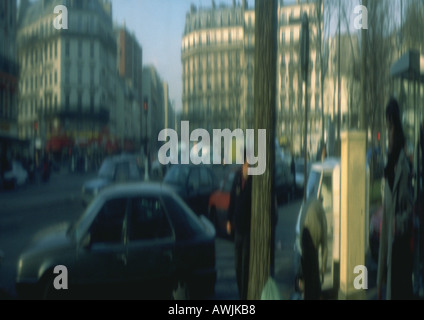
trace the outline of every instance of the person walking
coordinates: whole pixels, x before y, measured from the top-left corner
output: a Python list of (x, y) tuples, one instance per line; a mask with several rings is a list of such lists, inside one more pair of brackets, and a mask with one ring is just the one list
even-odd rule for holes
[(248, 163), (245, 153), (244, 162), (241, 169), (236, 172), (231, 192), (227, 223), (227, 233), (231, 235), (232, 223), (234, 226), (235, 261), (236, 275), (240, 300), (246, 300), (248, 292), (249, 265), (250, 245), (251, 210), (252, 188), (252, 177), (248, 175)]
[[(312, 200), (307, 205), (301, 231), (301, 244), (302, 252), (301, 263), (304, 286), (304, 300), (319, 300), (321, 297), (321, 284), (324, 280), (324, 276), (326, 269), (328, 251), (327, 240), (327, 222), (324, 209), (320, 200)], [(319, 265), (319, 251), (321, 248), (321, 269)]]
[(391, 99), (386, 108), (386, 123), (388, 134), (388, 161), (384, 173), (385, 182), (384, 203), (380, 240), (377, 279), (377, 290), (378, 298), (382, 299), (382, 293), (383, 285), (386, 284), (386, 300), (392, 299), (397, 300), (413, 298), (412, 284), (413, 254), (411, 246), (412, 226), (413, 191), (411, 191), (410, 174), (410, 167), (404, 150), (405, 144), (405, 138), (401, 122), (399, 106), (395, 99)]

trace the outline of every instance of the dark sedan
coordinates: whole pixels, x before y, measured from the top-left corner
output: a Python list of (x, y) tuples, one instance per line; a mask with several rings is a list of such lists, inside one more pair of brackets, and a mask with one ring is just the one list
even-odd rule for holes
[[(118, 299), (123, 298), (157, 299), (209, 297), (213, 293), (216, 280), (215, 257), (215, 229), (205, 217), (198, 218), (179, 197), (171, 190), (159, 184), (137, 184), (115, 185), (103, 190), (89, 206), (79, 220), (73, 226), (49, 230), (19, 257), (16, 286), (19, 297), (26, 298)], [(68, 273), (68, 290), (56, 290), (54, 270), (55, 266), (66, 266)]]
[(206, 216), (208, 213), (208, 205), (211, 194), (218, 189), (215, 176), (211, 169), (205, 166), (189, 165), (173, 165), (168, 171), (165, 176), (164, 183), (172, 187), (177, 194), (181, 197), (196, 214)]
[(99, 170), (97, 178), (85, 182), (82, 188), (82, 201), (84, 205), (89, 204), (96, 195), (104, 188), (114, 183), (125, 182), (139, 182), (143, 180), (143, 173), (140, 166), (139, 159), (135, 156), (124, 154), (105, 158)]

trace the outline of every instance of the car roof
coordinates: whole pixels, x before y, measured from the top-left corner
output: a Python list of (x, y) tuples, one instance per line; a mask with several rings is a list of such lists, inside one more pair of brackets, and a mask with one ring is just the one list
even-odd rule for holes
[(99, 195), (106, 198), (123, 195), (157, 195), (155, 196), (162, 195), (169, 195), (173, 194), (173, 190), (164, 184), (157, 182), (132, 182), (130, 183), (122, 183), (114, 184), (105, 188), (105, 189), (101, 191)]
[(317, 171), (333, 171), (335, 168), (340, 166), (341, 162), (340, 163), (340, 158), (328, 158), (323, 162), (316, 162), (312, 164), (312, 170)]
[(137, 159), (137, 157), (136, 155), (126, 154), (122, 154), (120, 155), (116, 155), (107, 157), (104, 161), (109, 161), (113, 163), (126, 162), (124, 161), (135, 160)]

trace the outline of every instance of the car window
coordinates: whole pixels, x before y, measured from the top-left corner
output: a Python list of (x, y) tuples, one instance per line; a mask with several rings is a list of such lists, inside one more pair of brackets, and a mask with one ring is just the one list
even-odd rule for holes
[(129, 230), (129, 241), (142, 240), (157, 239), (171, 237), (173, 233), (170, 225), (159, 199), (155, 198), (146, 198), (134, 198), (131, 202), (131, 208)]
[(133, 180), (139, 180), (141, 177), (140, 173), (139, 168), (135, 162), (130, 162), (129, 165), (129, 171), (130, 179)]
[(325, 211), (327, 212), (331, 212), (332, 210), (333, 203), (332, 198), (332, 176), (330, 175), (324, 175), (323, 177), (321, 189), (320, 198), (322, 199), (322, 203)]
[(124, 163), (119, 163), (116, 165), (115, 174), (115, 181), (120, 182), (129, 180), (129, 163), (127, 162), (122, 162)]
[(199, 171), (197, 168), (193, 168), (190, 172), (190, 173), (188, 181), (188, 187), (193, 189), (194, 190), (198, 189), (200, 185), (200, 180)]
[(233, 183), (235, 175), (235, 172), (231, 172), (228, 176), (225, 182), (224, 186), (223, 191), (228, 192), (230, 193), (232, 188)]
[(320, 181), (321, 173), (316, 171), (312, 171), (309, 177), (307, 187), (306, 199), (308, 200), (311, 196), (317, 197), (318, 190)]
[(110, 159), (106, 159), (102, 164), (99, 171), (99, 177), (103, 178), (110, 179), (112, 180), (114, 176), (114, 167), (113, 163)]
[(168, 171), (167, 172), (165, 177), (164, 180), (166, 183), (179, 185), (182, 186), (186, 184), (188, 173), (189, 175), (189, 167), (183, 165), (179, 165), (177, 166), (172, 166), (170, 170)]
[(212, 178), (210, 174), (207, 169), (203, 168), (201, 168), (200, 171), (200, 186), (204, 187), (208, 187), (212, 186)]
[(304, 174), (304, 167), (305, 169), (304, 163), (302, 163), (298, 162), (295, 167), (296, 168), (296, 172), (299, 173)]
[(177, 239), (183, 240), (188, 239), (197, 235), (202, 234), (203, 228), (198, 218), (195, 213), (191, 210), (181, 198), (174, 196), (171, 195), (163, 197), (168, 215), (171, 221), (175, 231)]
[(93, 243), (118, 243), (122, 241), (122, 234), (123, 226), (125, 215), (127, 199), (125, 198), (121, 198), (117, 199), (113, 199), (106, 202), (105, 203), (94, 220), (92, 224), (90, 229), (91, 241)]

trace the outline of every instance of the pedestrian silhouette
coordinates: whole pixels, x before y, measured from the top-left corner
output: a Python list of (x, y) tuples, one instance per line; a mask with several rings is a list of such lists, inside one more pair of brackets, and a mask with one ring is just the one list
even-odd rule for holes
[(396, 99), (391, 99), (386, 108), (386, 121), (388, 136), (388, 160), (387, 165), (384, 171), (385, 185), (384, 194), (384, 206), (380, 238), (379, 255), (377, 279), (378, 298), (382, 299), (382, 290), (384, 283), (386, 286), (386, 299), (391, 300), (412, 299), (412, 279), (413, 255), (411, 246), (412, 232), (412, 212), (413, 202), (411, 188), (410, 166), (404, 150), (405, 146), (405, 138), (401, 123), (400, 111)]

